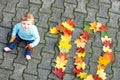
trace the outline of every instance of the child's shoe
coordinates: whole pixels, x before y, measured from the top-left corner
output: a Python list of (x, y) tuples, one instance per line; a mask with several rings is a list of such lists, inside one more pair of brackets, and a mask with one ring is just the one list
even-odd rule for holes
[(4, 51), (8, 52), (12, 50), (8, 47), (6, 47), (5, 46)]
[(31, 56), (30, 55), (26, 55), (26, 59), (29, 60), (31, 60)]

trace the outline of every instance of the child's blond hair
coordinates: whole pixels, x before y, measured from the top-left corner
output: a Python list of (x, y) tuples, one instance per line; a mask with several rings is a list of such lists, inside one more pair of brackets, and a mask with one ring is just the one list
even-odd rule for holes
[(34, 23), (34, 16), (33, 15), (29, 13), (26, 13), (20, 18), (20, 22), (25, 21), (31, 21), (33, 25)]

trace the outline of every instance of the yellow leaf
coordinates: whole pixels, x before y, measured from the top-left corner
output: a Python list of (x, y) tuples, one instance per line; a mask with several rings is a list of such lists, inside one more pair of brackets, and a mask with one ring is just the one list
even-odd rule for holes
[(97, 22), (93, 22), (91, 23), (90, 24), (90, 29), (94, 31), (95, 32), (97, 32), (97, 27), (96, 29)]
[(97, 22), (96, 29), (98, 32), (99, 30), (99, 29), (102, 25), (102, 23)]
[(67, 41), (60, 41), (59, 46), (58, 45), (59, 49), (64, 48), (68, 51), (71, 49), (72, 45), (68, 43), (70, 42)]
[(79, 57), (85, 57), (86, 53), (87, 52), (81, 53), (76, 52), (76, 53), (78, 56)]
[(94, 80), (93, 76), (92, 75), (88, 75), (84, 80)]
[(61, 41), (66, 41), (70, 42), (71, 38), (71, 36), (67, 35), (61, 35)]
[(77, 69), (81, 69), (79, 68), (85, 69), (86, 67), (86, 66), (85, 62), (81, 62), (83, 63), (73, 63), (75, 64)]
[(106, 52), (112, 52), (112, 49), (108, 46), (103, 46), (103, 51)]
[(62, 22), (62, 25), (69, 30), (71, 31), (75, 30), (72, 28), (74, 27), (70, 25), (66, 22)]
[(56, 66), (54, 67), (61, 68), (64, 70), (65, 70), (65, 67), (68, 61), (67, 58), (66, 60), (64, 56), (57, 56), (56, 61)]
[(59, 32), (55, 26), (54, 28), (52, 28), (50, 29), (50, 33), (55, 34), (59, 33)]
[(101, 38), (102, 42), (106, 41), (106, 40), (111, 42), (113, 40), (107, 36)]
[(77, 77), (81, 77), (79, 78), (84, 79), (87, 77), (87, 73), (86, 72), (82, 72), (78, 74), (77, 73)]
[(105, 74), (104, 69), (99, 69), (101, 70), (97, 70), (97, 74), (100, 75), (98, 76), (104, 80), (106, 79), (106, 72)]

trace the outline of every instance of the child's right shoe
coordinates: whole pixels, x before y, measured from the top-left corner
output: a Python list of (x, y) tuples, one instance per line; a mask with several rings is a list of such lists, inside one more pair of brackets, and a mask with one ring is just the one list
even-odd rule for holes
[(6, 47), (5, 46), (4, 51), (8, 52), (12, 50), (8, 47)]
[(26, 59), (29, 60), (31, 60), (31, 56), (30, 55), (26, 55)]

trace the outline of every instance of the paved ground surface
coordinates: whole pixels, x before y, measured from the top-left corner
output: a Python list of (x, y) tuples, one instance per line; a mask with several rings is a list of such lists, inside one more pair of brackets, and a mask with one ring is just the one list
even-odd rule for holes
[[(58, 35), (51, 35), (49, 32), (49, 28), (53, 27), (54, 26), (59, 22), (66, 20), (68, 18), (74, 18), (76, 23), (76, 26), (74, 31), (73, 34), (72, 42), (71, 42), (73, 46), (69, 54), (69, 61), (67, 65), (66, 72), (67, 73), (64, 78), (63, 80), (78, 80), (80, 79), (76, 78), (72, 71), (73, 67), (73, 57), (75, 53), (75, 45), (73, 42), (80, 34), (82, 32), (83, 24), (84, 22), (89, 21), (96, 21), (101, 22), (109, 27), (109, 30), (111, 34), (111, 38), (113, 39), (113, 51), (116, 58), (114, 62), (110, 64), (106, 70), (108, 79), (106, 80), (120, 80), (120, 0), (0, 0), (0, 80), (60, 80), (55, 76), (53, 75), (52, 71), (54, 67), (55, 63), (54, 64), (55, 59), (58, 54), (58, 49), (56, 45), (58, 42)], [(41, 39), (40, 43), (33, 52), (32, 55), (32, 60), (30, 61), (26, 61), (24, 57), (24, 43), (22, 43), (16, 46), (12, 52), (10, 53), (3, 52), (3, 49), (6, 45), (9, 39), (11, 34), (11, 30), (13, 27), (13, 25), (17, 23), (22, 14), (27, 13), (25, 12), (29, 12), (32, 13), (35, 17), (35, 24), (37, 25)], [(89, 71), (89, 73), (95, 73), (95, 69), (97, 64), (97, 58), (102, 52), (101, 48), (102, 46), (100, 38), (100, 33), (98, 33), (92, 36), (94, 37), (88, 42), (87, 47), (87, 51), (88, 53), (86, 57), (86, 64), (88, 65), (86, 71)], [(95, 54), (88, 54), (92, 52)]]

